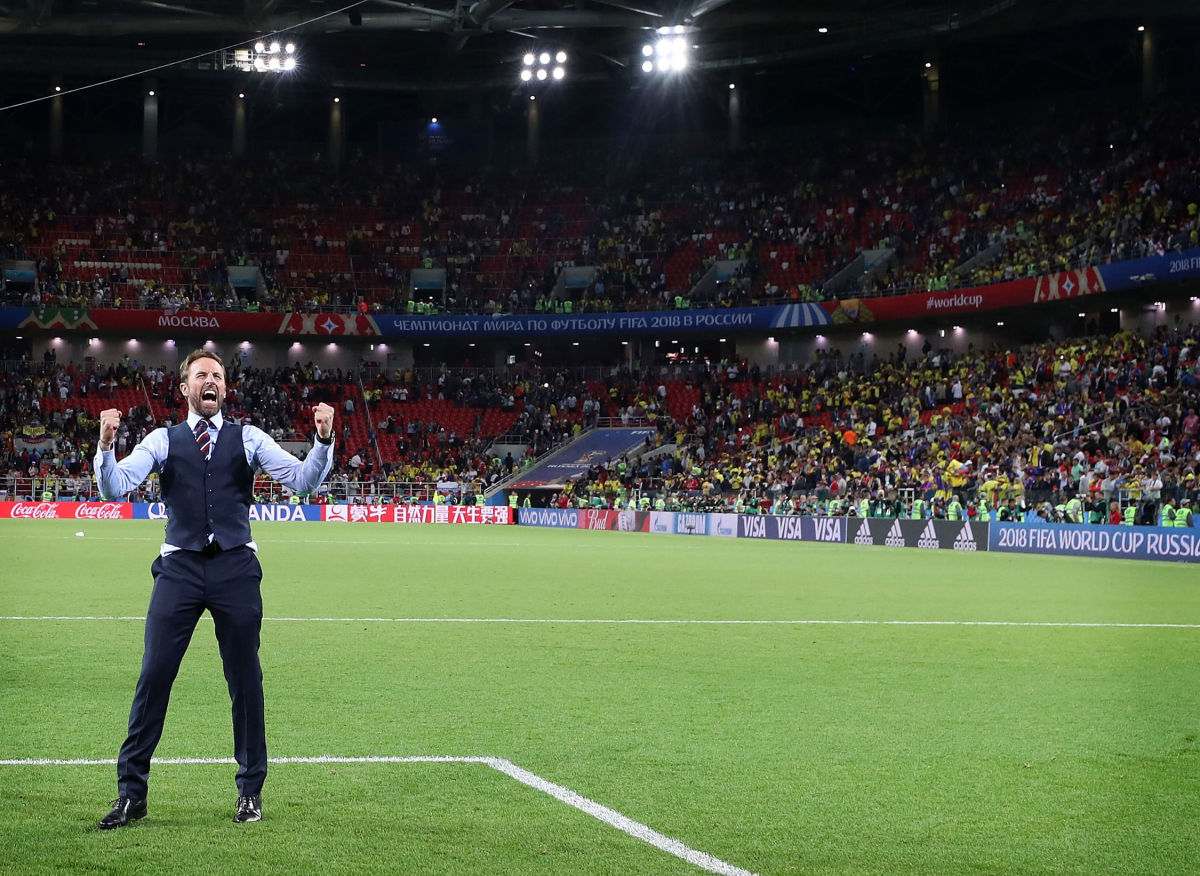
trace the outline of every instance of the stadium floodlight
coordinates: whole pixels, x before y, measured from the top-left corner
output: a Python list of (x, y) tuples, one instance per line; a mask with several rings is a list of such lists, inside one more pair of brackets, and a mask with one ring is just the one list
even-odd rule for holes
[(824, 26), (820, 26), (822, 27), (818, 27), (818, 33), (823, 34), (827, 34), (829, 29)]
[(277, 40), (272, 40), (269, 44), (261, 39), (254, 43), (253, 48), (238, 49), (233, 54), (233, 65), (247, 72), (254, 71), (280, 73), (296, 69), (299, 61), (296, 43), (288, 42), (284, 46)]
[[(566, 75), (565, 65), (567, 58), (567, 53), (560, 49), (547, 49), (525, 53), (522, 58), (523, 66), (519, 74), (519, 78), (522, 83), (544, 82), (550, 79), (554, 81), (562, 81)], [(557, 61), (557, 65), (551, 68), (551, 61)]]
[[(685, 70), (689, 64), (689, 55), (690, 47), (687, 39), (683, 36), (670, 36), (658, 40), (655, 44), (643, 46), (642, 53), (648, 60), (642, 63), (643, 72), (649, 73), (657, 71), (662, 72), (676, 72)], [(660, 33), (665, 32), (660, 27)], [(672, 28), (667, 31), (674, 32)]]
[(272, 72), (277, 74), (296, 69), (299, 62), (297, 45), (293, 42), (282, 43), (278, 40), (265, 41), (257, 40), (252, 47), (238, 49), (233, 52), (233, 66), (248, 72)]

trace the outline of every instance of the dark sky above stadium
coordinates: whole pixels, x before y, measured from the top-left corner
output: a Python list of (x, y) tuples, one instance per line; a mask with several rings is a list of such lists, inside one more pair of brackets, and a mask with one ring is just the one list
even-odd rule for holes
[[(1139, 24), (1154, 27), (1157, 69), (1163, 83), (1199, 78), (1200, 5), (1191, 0), (1153, 0), (1137, 4), (1107, 0), (815, 0), (378, 0), (331, 2), (308, 0), (0, 0), (0, 106), (8, 106), (62, 89), (88, 88), (87, 103), (68, 105), (69, 123), (102, 130), (104, 120), (139, 108), (144, 90), (156, 86), (166, 102), (183, 97), (193, 114), (218, 113), (235, 92), (284, 109), (311, 113), (313, 129), (324, 123), (327, 104), (335, 94), (373, 117), (404, 119), (501, 115), (535, 96), (557, 108), (545, 126), (628, 125), (620, 106), (633, 91), (662, 88), (666, 103), (696, 102), (696, 113), (719, 121), (731, 82), (744, 91), (742, 114), (748, 127), (919, 112), (926, 62), (938, 65), (944, 105), (961, 110), (1035, 95), (1115, 88), (1137, 90), (1143, 45)], [(237, 70), (236, 50), (273, 37), (296, 43), (296, 69), (278, 76)], [(687, 71), (670, 76), (643, 73), (643, 46), (660, 40), (660, 28), (687, 45)], [(567, 52), (564, 80), (520, 82), (526, 53)], [(0, 122), (35, 129), (46, 116), (37, 106), (33, 112), (0, 114)], [(102, 89), (88, 87), (114, 77), (129, 77)], [(164, 105), (164, 122), (179, 109)]]

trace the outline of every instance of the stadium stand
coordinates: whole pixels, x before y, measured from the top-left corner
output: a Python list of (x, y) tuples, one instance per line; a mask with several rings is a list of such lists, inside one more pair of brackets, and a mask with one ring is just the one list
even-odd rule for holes
[[(103, 168), (112, 184), (98, 194), (87, 185), (100, 168), (15, 162), (6, 169), (10, 208), (0, 224), (0, 256), (35, 260), (41, 292), (9, 288), (7, 304), (185, 309), (223, 309), (499, 312), (646, 310), (690, 306), (692, 290), (718, 258), (738, 264), (736, 277), (695, 302), (727, 306), (887, 295), (918, 289), (959, 288), (1200, 246), (1198, 128), (1193, 115), (1165, 101), (1104, 120), (1062, 118), (1014, 139), (977, 122), (933, 143), (906, 129), (888, 138), (835, 135), (811, 139), (802, 155), (775, 141), (757, 144), (730, 158), (703, 158), (661, 167), (652, 161), (618, 186), (600, 184), (572, 154), (538, 167), (537, 174), (484, 179), (476, 172), (449, 169), (427, 178), (409, 171), (361, 172), (333, 181), (313, 166), (283, 162), (254, 167), (193, 161), (161, 163), (151, 175), (134, 166)], [(445, 290), (413, 290), (410, 272), (418, 268), (445, 269)], [(585, 289), (555, 285), (566, 265), (596, 268)], [(235, 285), (231, 273), (246, 268), (260, 272), (255, 285)], [(870, 269), (855, 269), (866, 254), (874, 254)]]

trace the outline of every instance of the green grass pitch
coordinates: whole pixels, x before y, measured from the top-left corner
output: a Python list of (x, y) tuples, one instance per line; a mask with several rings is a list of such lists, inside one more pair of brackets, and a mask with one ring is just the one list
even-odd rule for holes
[[(1200, 873), (1200, 575), (1187, 565), (523, 528), (257, 523), (266, 616), (262, 648), (271, 757), (482, 756), (502, 758), (733, 867), (757, 873)], [(102, 833), (93, 828), (116, 791), (112, 765), (0, 765), (0, 870), (7, 872), (535, 873), (656, 874), (703, 872), (700, 868), (479, 763), (282, 763), (271, 766), (260, 825), (233, 825), (233, 765), (160, 764), (152, 771), (148, 818), (127, 829)], [(113, 758), (125, 732), (161, 523), (4, 520), (0, 527), (0, 760)], [(200, 624), (176, 685), (158, 758), (226, 758), (232, 751), (229, 706), (210, 620)], [(603, 620), (692, 621), (688, 623), (571, 623)]]

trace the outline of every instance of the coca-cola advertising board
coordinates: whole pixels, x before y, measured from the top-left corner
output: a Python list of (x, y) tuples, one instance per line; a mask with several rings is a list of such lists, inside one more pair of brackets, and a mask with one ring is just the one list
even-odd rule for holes
[(78, 520), (133, 519), (133, 509), (129, 503), (119, 502), (40, 502), (6, 501), (0, 503), (0, 519), (74, 519)]

